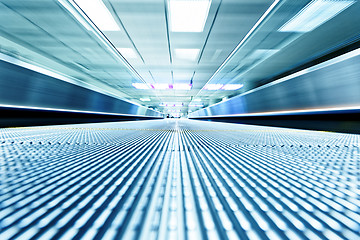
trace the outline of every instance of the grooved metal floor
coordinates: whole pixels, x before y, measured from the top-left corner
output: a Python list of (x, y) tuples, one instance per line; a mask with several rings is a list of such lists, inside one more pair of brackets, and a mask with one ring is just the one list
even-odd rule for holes
[(149, 121), (71, 125), (5, 129), (0, 129), (0, 239), (166, 239), (332, 239), (360, 239), (360, 135), (332, 133), (269, 127), (170, 119)]

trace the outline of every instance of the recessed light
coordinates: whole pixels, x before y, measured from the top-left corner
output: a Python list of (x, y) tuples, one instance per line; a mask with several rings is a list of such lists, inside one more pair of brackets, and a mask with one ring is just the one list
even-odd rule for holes
[(195, 1), (187, 0), (169, 0), (168, 5), (169, 12), (170, 18), (170, 25), (171, 31), (176, 32), (203, 32), (205, 24), (208, 14), (211, 3), (211, 0), (199, 0)]
[(102, 0), (75, 0), (76, 3), (85, 13), (101, 31), (120, 31), (120, 29), (113, 17), (105, 5)]
[(345, 1), (323, 0), (313, 0), (307, 5), (297, 14), (280, 28), (279, 31), (284, 32), (307, 32), (311, 31), (324, 23), (337, 15), (356, 2), (354, 1)]

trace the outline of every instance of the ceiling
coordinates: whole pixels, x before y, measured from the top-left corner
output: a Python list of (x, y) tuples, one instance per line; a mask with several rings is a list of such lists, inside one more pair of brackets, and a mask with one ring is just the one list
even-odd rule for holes
[[(94, 90), (168, 113), (178, 115), (210, 105), (250, 90), (257, 86), (261, 82), (358, 40), (360, 25), (360, 5), (358, 1), (344, 0), (342, 6), (336, 6), (338, 12), (318, 26), (310, 30), (289, 30), (284, 26), (315, 2), (335, 2), (330, 0), (307, 1), (239, 0), (211, 0), (203, 30), (196, 32), (173, 31), (170, 6), (175, 0), (103, 0), (102, 3), (115, 23), (115, 30), (102, 28), (83, 5), (84, 0), (31, 0), (0, 0), (0, 48), (1, 52), (61, 73), (81, 83), (85, 83)], [(237, 90), (209, 90), (209, 84), (240, 84), (244, 86)], [(148, 89), (136, 89), (133, 83), (150, 84)], [(178, 84), (186, 84), (180, 86), (190, 86), (188, 90), (177, 90)], [(161, 89), (158, 84), (165, 84), (166, 89)], [(318, 18), (327, 18), (317, 13)], [(190, 0), (196, 2), (209, 0)]]

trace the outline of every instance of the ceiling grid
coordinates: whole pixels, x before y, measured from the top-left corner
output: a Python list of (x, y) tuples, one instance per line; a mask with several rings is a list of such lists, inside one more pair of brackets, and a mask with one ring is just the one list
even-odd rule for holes
[[(179, 116), (246, 92), (274, 77), (313, 59), (343, 46), (356, 39), (360, 25), (360, 2), (351, 0), (332, 1), (322, 0), (281, 1), (275, 0), (110, 0), (56, 0), (50, 1), (38, 0), (30, 1), (20, 0), (16, 1), (2, 0), (0, 10), (2, 36), (0, 40), (1, 52), (20, 58), (74, 78), (107, 91), (121, 98)], [(107, 15), (101, 19), (112, 19), (113, 23), (106, 25), (95, 15), (101, 12)], [(315, 5), (322, 10), (322, 15), (317, 14), (318, 18), (310, 18)], [(308, 19), (307, 28), (297, 26), (297, 19)], [(240, 46), (236, 47), (244, 38), (249, 39)], [(84, 12), (73, 7), (76, 3)], [(98, 8), (91, 10), (92, 4)], [(315, 23), (310, 19), (319, 19)], [(204, 19), (195, 19), (200, 16)]]

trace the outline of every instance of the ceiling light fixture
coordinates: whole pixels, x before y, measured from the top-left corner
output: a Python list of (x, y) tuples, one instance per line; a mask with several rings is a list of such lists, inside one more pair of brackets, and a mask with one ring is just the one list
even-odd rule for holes
[(156, 83), (152, 85), (154, 89), (161, 90), (163, 90), (170, 89), (170, 88), (169, 84), (161, 83)]
[(144, 102), (148, 102), (152, 100), (149, 98), (140, 98), (140, 100)]
[(170, 18), (170, 23), (171, 31), (176, 32), (203, 32), (204, 28), (208, 14), (211, 3), (211, 0), (199, 0), (195, 1), (185, 0), (169, 0), (168, 5), (169, 12)]
[(120, 31), (120, 29), (113, 17), (105, 5), (102, 0), (75, 0), (76, 3), (86, 14), (100, 30), (105, 31)]
[(132, 83), (132, 86), (136, 88), (137, 89), (143, 89), (143, 90), (147, 89), (151, 89), (151, 85), (150, 84), (142, 83)]
[(237, 90), (243, 87), (245, 85), (241, 84), (226, 84), (220, 89), (223, 90)]
[(206, 84), (204, 87), (205, 90), (217, 90), (221, 89), (224, 85), (222, 84)]
[(192, 107), (202, 107), (205, 105), (201, 104), (190, 104), (187, 106)]
[(160, 103), (159, 106), (172, 107), (182, 107), (183, 105), (183, 103), (175, 102), (162, 102), (164, 103)]
[(337, 15), (356, 2), (354, 1), (345, 1), (323, 0), (313, 0), (307, 5), (297, 14), (279, 29), (280, 32), (307, 32), (311, 31)]
[(192, 88), (192, 84), (185, 84), (180, 83), (176, 84), (173, 84), (173, 89), (178, 90), (191, 90)]
[(135, 49), (129, 48), (117, 48), (117, 49), (125, 59), (133, 59), (137, 58), (137, 55), (135, 51), (133, 50)]
[(175, 56), (179, 59), (195, 61), (199, 55), (200, 49), (175, 49)]

